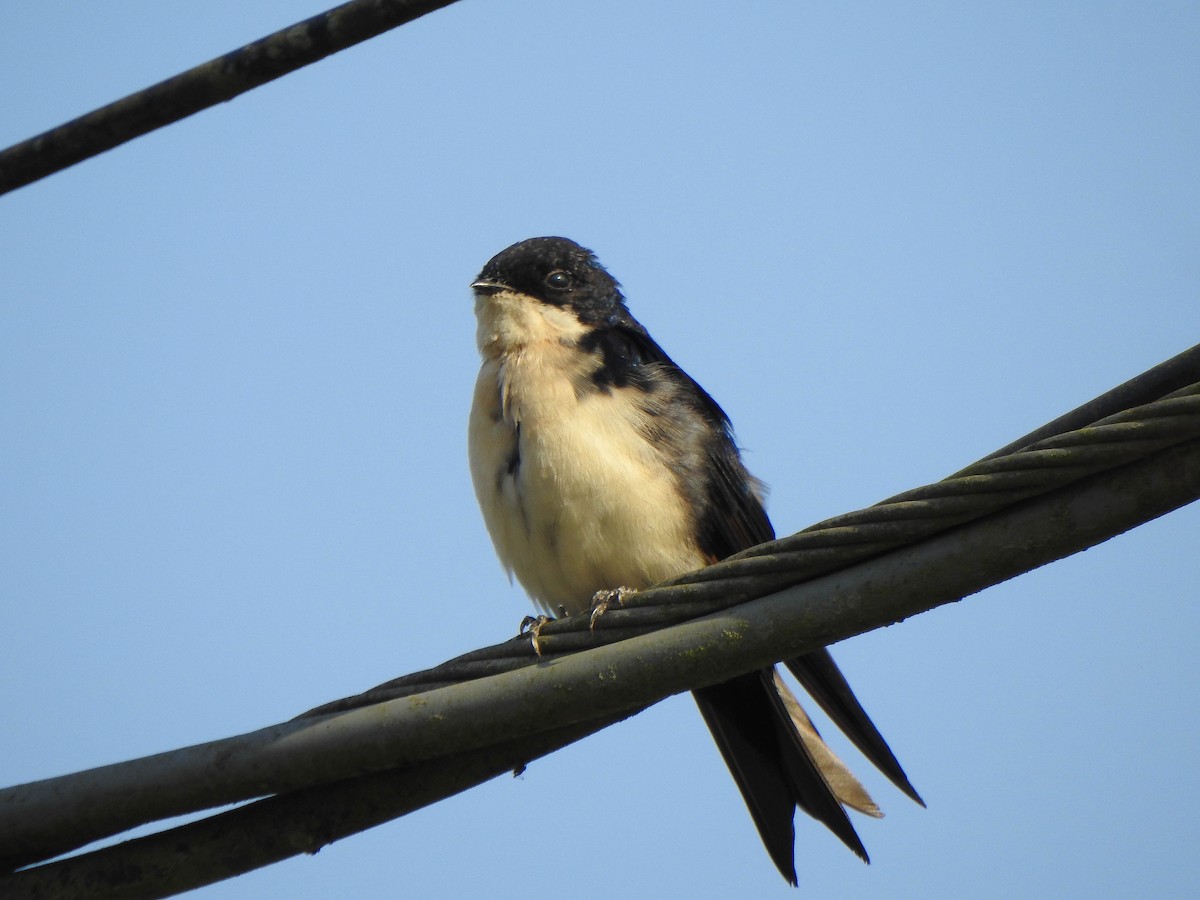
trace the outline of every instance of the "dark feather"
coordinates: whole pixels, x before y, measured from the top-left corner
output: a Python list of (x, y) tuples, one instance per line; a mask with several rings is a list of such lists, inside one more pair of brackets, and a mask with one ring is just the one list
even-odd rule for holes
[(797, 805), (828, 828), (864, 861), (868, 861), (867, 853), (840, 803), (836, 800), (802, 742), (772, 682), (770, 668), (693, 692), (696, 702), (740, 790), (772, 860), (785, 878), (795, 885), (793, 815)]
[[(674, 395), (659, 413), (652, 439), (670, 447), (663, 457), (674, 467), (697, 515), (694, 529), (703, 554), (715, 561), (775, 537), (763, 505), (761, 487), (743, 465), (727, 415), (701, 386), (677, 365), (623, 307), (581, 340), (582, 348), (601, 357), (591, 380), (596, 389), (607, 391), (632, 388), (646, 393), (648, 407), (666, 380)], [(797, 806), (822, 823), (865, 861), (868, 856), (848, 817), (803, 744), (773, 684), (770, 668), (693, 693), (701, 712), (743, 796), (768, 853), (786, 879), (795, 884), (793, 815)], [(826, 649), (789, 662), (789, 667), (827, 713), (877, 767), (910, 796), (921, 802), (887, 745), (855, 697)], [(698, 416), (706, 427), (690, 428)]]
[[(601, 363), (592, 376), (592, 382), (603, 390), (633, 387), (650, 395), (659, 389), (665, 375), (680, 406), (667, 405), (658, 412), (669, 420), (659, 424), (655, 436), (674, 444), (664, 458), (678, 470), (682, 489), (691, 496), (691, 507), (700, 512), (694, 528), (703, 554), (715, 561), (775, 537), (763, 506), (761, 484), (745, 469), (735, 444), (729, 418), (711, 396), (672, 360), (624, 308), (580, 340), (581, 348), (600, 354)], [(697, 413), (706, 427), (699, 429), (693, 427)]]

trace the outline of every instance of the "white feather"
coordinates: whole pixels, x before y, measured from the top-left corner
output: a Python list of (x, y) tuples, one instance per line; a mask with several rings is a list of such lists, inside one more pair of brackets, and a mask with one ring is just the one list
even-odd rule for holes
[[(500, 560), (542, 609), (555, 614), (561, 606), (571, 613), (585, 611), (596, 591), (618, 587), (643, 588), (705, 564), (693, 538), (694, 525), (673, 474), (641, 428), (648, 415), (633, 389), (581, 390), (600, 361), (578, 348), (577, 341), (587, 330), (570, 311), (509, 291), (477, 296), (478, 340), (484, 359), (475, 390), (469, 430), (471, 470), (477, 497)], [(509, 471), (517, 450), (520, 464)]]

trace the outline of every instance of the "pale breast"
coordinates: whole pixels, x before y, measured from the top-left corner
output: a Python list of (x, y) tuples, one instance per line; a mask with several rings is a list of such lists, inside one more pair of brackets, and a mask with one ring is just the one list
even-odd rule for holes
[(587, 609), (596, 590), (619, 587), (642, 588), (698, 567), (704, 562), (694, 543), (694, 522), (672, 471), (646, 436), (649, 412), (634, 390), (578, 390), (587, 378), (588, 359), (574, 347), (552, 343), (484, 362), (476, 387), (469, 432), (472, 477), (484, 518), (501, 560), (540, 606), (555, 614), (561, 605), (570, 613)]

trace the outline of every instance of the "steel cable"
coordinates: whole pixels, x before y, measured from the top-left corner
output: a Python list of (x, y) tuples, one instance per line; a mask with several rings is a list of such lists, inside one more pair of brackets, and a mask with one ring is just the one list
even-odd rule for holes
[(1200, 382), (1194, 382), (1158, 400), (1115, 413), (1080, 428), (1047, 437), (1002, 456), (990, 456), (941, 481), (909, 490), (872, 506), (825, 520), (787, 537), (763, 544), (654, 588), (626, 595), (619, 606), (593, 620), (589, 614), (566, 617), (543, 624), (534, 638), (522, 636), (460, 656), (431, 669), (396, 678), (360, 694), (323, 705), (303, 714), (302, 718), (352, 709), (507, 671), (614, 642), (707, 615), (786, 588), (919, 541), (1084, 478), (1123, 466), (1200, 435)]

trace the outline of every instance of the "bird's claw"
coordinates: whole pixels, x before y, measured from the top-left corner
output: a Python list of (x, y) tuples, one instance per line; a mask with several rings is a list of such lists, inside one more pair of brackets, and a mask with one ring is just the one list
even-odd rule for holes
[(529, 634), (532, 647), (536, 655), (540, 657), (542, 655), (539, 640), (540, 634), (545, 625), (554, 621), (553, 617), (545, 615), (540, 615), (536, 616), (526, 616), (522, 621), (520, 625), (519, 634)]
[(598, 591), (593, 597), (589, 626), (589, 630), (594, 630), (597, 621), (612, 605), (621, 606), (627, 596), (636, 593), (636, 589), (627, 587), (619, 587), (617, 588)]

